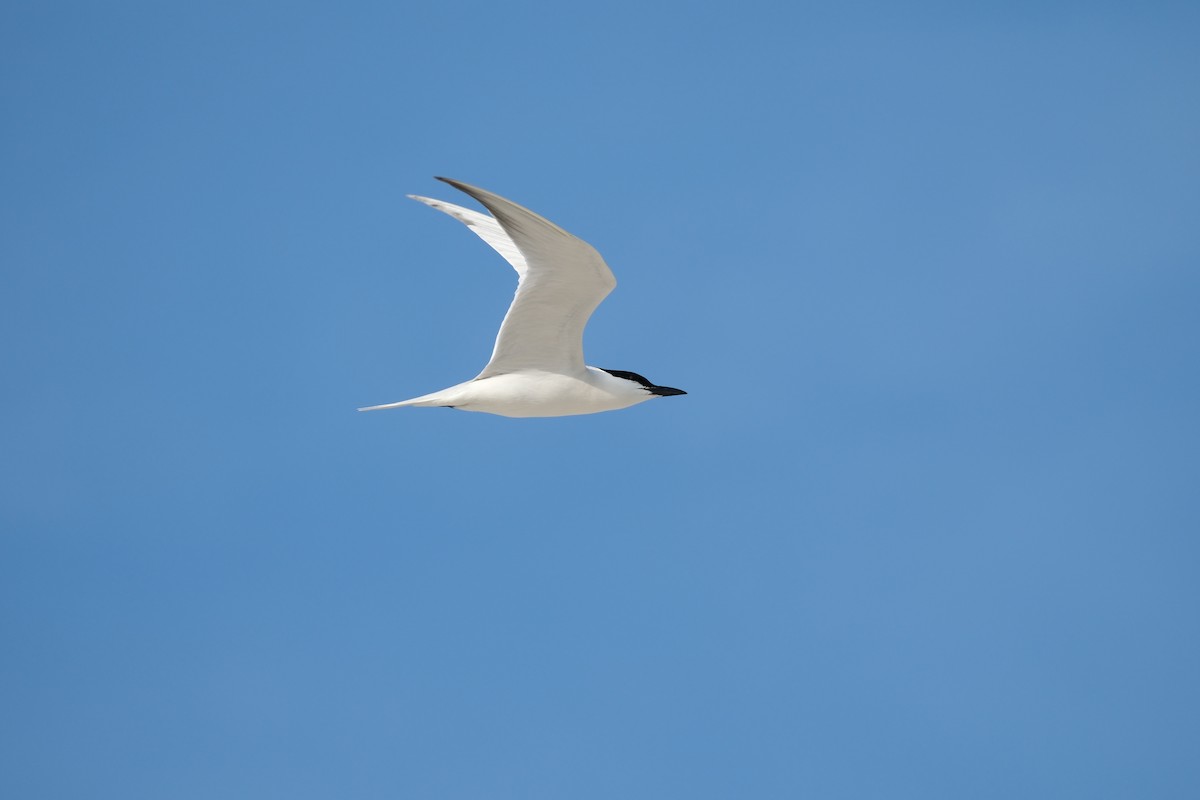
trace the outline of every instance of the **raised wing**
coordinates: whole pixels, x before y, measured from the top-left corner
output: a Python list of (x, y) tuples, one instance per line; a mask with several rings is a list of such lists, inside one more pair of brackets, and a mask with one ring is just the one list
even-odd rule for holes
[(410, 198), (421, 202), (458, 220), (466, 225), (513, 266), (520, 277), (525, 273), (527, 266), (523, 255), (517, 246), (494, 218), (476, 211), (435, 199), (409, 194)]
[[(524, 369), (537, 369), (565, 374), (581, 374), (585, 369), (582, 347), (582, 333), (593, 311), (617, 284), (610, 270), (594, 247), (540, 216), (500, 196), (454, 180), (438, 178), (475, 198), (491, 212), (495, 220), (459, 207), (418, 198), (464, 222), (516, 268), (519, 276), (517, 291), (498, 333), (491, 359), (478, 378), (483, 378)], [(515, 261), (506, 250), (514, 246), (520, 257)]]

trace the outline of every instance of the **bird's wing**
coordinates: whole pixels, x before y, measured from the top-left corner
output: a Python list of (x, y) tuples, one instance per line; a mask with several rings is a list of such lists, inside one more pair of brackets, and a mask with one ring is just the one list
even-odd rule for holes
[[(491, 212), (495, 219), (453, 206), (443, 209), (465, 223), (513, 264), (519, 274), (518, 289), (500, 328), (490, 361), (478, 377), (483, 378), (523, 369), (538, 369), (566, 374), (580, 374), (586, 369), (582, 349), (582, 333), (593, 311), (617, 284), (612, 273), (595, 248), (540, 216), (498, 195), (454, 180), (438, 178), (475, 198)], [(515, 245), (524, 268), (503, 249)], [(461, 211), (471, 216), (458, 216)]]
[(465, 224), (485, 242), (509, 262), (521, 277), (527, 268), (525, 258), (518, 247), (494, 218), (482, 213), (443, 201), (416, 195), (407, 195), (412, 199), (419, 201), (435, 209), (443, 212)]

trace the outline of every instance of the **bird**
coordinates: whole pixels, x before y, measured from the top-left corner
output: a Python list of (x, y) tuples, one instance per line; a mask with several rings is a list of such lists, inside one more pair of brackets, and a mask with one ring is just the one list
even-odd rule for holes
[(490, 215), (420, 195), (407, 195), (463, 223), (509, 263), (519, 275), (516, 293), (498, 332), (490, 360), (476, 377), (445, 389), (398, 402), (359, 408), (366, 411), (403, 407), (444, 407), (516, 418), (573, 416), (622, 409), (659, 397), (686, 395), (682, 389), (656, 385), (636, 372), (593, 367), (585, 364), (582, 343), (583, 331), (592, 313), (617, 284), (612, 272), (595, 248), (547, 219), (497, 194), (453, 179), (437, 177), (485, 206)]

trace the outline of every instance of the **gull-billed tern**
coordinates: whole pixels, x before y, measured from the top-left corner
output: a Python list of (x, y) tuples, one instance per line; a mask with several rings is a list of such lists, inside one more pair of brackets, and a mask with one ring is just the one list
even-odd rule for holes
[(452, 179), (438, 178), (478, 200), (493, 216), (430, 198), (409, 195), (465, 224), (512, 265), (518, 275), (518, 289), (500, 328), (490, 361), (477, 377), (445, 389), (408, 400), (358, 409), (364, 411), (408, 406), (447, 407), (512, 417), (549, 417), (587, 414), (624, 408), (658, 397), (687, 394), (683, 390), (656, 385), (635, 372), (590, 367), (583, 362), (582, 335), (590, 315), (617, 284), (610, 269), (592, 246), (535, 213), (491, 192)]

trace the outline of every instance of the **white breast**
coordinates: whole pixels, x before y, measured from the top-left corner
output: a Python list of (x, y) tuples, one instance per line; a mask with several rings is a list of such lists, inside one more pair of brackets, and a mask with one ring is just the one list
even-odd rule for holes
[(524, 370), (471, 381), (447, 390), (444, 395), (451, 405), (462, 410), (490, 413), (510, 417), (548, 417), (587, 414), (625, 408), (649, 399), (653, 396), (631, 382), (616, 378), (598, 369), (588, 367), (584, 376), (578, 377), (535, 370)]

